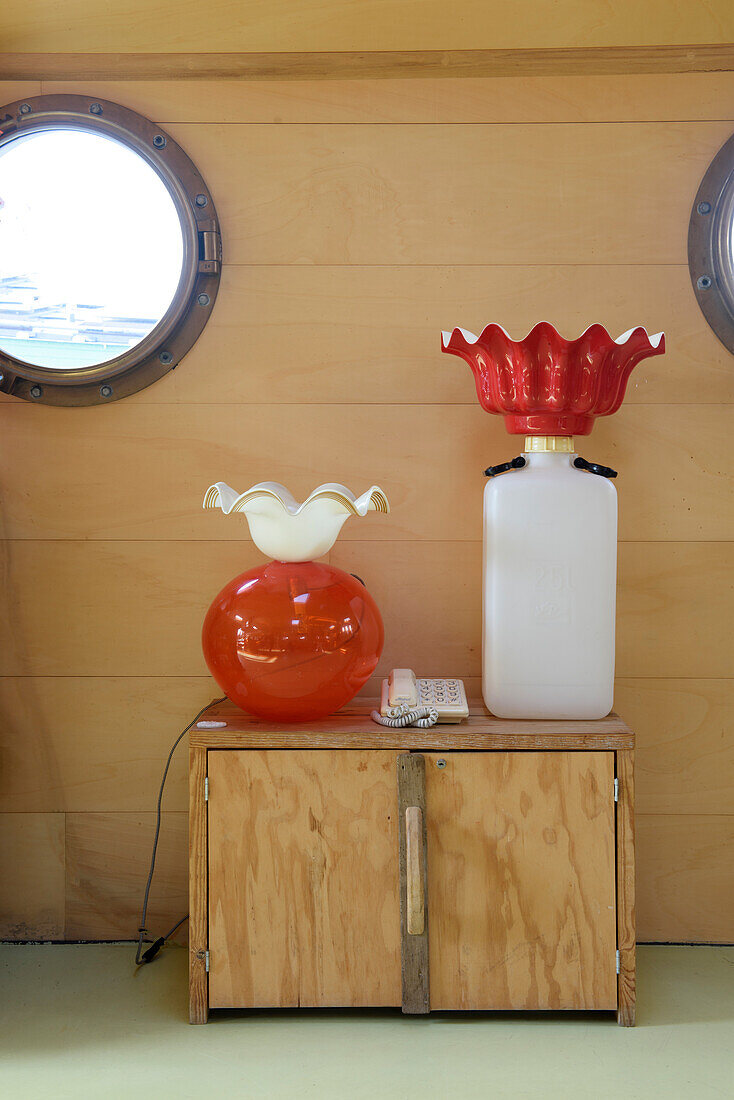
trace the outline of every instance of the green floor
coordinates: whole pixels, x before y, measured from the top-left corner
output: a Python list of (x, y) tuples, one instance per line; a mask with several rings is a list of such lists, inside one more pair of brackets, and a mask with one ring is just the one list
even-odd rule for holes
[(472, 1014), (409, 1018), (390, 1012), (215, 1013), (207, 1027), (187, 1025), (186, 954), (181, 948), (170, 948), (151, 966), (133, 973), (133, 951), (129, 945), (40, 946), (0, 946), (0, 1095), (6, 1100), (153, 1098), (301, 1098), (360, 1100), (364, 1098), (522, 1098), (604, 1100), (668, 1100), (734, 1097), (734, 948), (642, 947), (639, 952), (638, 1028), (619, 1029), (610, 1015), (578, 1014), (532, 1015)]

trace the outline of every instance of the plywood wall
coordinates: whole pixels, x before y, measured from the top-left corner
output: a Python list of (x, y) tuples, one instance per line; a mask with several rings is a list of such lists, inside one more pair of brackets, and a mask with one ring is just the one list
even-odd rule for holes
[[(480, 412), (467, 366), (439, 352), (440, 329), (500, 321), (517, 337), (545, 318), (571, 337), (597, 319), (617, 334), (637, 323), (667, 332), (669, 352), (636, 368), (625, 406), (583, 443), (583, 454), (619, 469), (620, 543), (617, 708), (638, 731), (639, 929), (644, 940), (734, 940), (734, 790), (732, 417), (734, 361), (709, 330), (694, 300), (685, 263), (690, 204), (706, 166), (733, 129), (734, 74), (668, 76), (282, 82), (165, 82), (43, 86), (118, 100), (157, 120), (193, 155), (213, 192), (223, 223), (225, 261), (221, 292), (210, 326), (177, 370), (151, 388), (116, 405), (75, 410), (0, 401), (3, 560), (0, 641), (3, 937), (130, 938), (137, 925), (162, 762), (177, 732), (214, 691), (199, 650), (199, 627), (208, 603), (224, 581), (258, 561), (243, 520), (200, 511), (202, 492), (215, 479), (243, 488), (260, 478), (282, 480), (299, 496), (325, 480), (341, 480), (358, 492), (376, 480), (390, 494), (393, 515), (349, 522), (330, 560), (366, 578), (386, 617), (387, 641), (382, 667), (408, 663), (425, 675), (457, 674), (479, 691), (482, 469), (517, 453), (500, 422)], [(171, 772), (149, 927), (161, 930), (185, 911), (186, 764), (181, 753)], [(4, 101), (40, 90), (29, 84), (0, 86)]]

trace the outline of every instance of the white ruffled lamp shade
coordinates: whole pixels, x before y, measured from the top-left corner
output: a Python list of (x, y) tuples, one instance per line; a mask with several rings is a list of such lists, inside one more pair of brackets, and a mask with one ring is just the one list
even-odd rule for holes
[(370, 511), (389, 513), (389, 504), (383, 490), (374, 485), (358, 498), (342, 484), (326, 483), (314, 490), (303, 503), (299, 503), (285, 487), (276, 482), (260, 482), (240, 495), (225, 483), (221, 482), (208, 487), (203, 504), (204, 509), (220, 507), (225, 514), (242, 512), (247, 518), (253, 541), (267, 557), (284, 562), (298, 562), (314, 560), (327, 554), (334, 544), (345, 521), (351, 516), (363, 517)]

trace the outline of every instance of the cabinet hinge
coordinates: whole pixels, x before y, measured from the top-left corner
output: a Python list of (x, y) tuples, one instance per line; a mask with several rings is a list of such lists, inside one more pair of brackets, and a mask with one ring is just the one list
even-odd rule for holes
[(209, 782), (208, 777), (205, 777), (204, 782), (204, 799), (207, 803), (209, 799)]
[(617, 804), (619, 800), (619, 779), (615, 777), (614, 782), (614, 800)]
[(199, 258), (198, 269), (200, 273), (219, 273), (221, 265), (221, 236), (213, 230), (200, 230), (198, 235), (199, 239)]
[(209, 974), (210, 966), (210, 953), (207, 949), (204, 954), (205, 968), (205, 972)]
[[(620, 973), (621, 965), (620, 956), (620, 952), (617, 948), (616, 955), (616, 972), (618, 976)], [(208, 951), (207, 953), (207, 971), (208, 969)]]

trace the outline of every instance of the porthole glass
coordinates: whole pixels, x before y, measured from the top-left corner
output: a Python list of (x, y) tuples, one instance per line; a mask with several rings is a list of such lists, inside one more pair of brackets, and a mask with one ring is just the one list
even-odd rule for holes
[[(63, 128), (36, 132), (5, 145), (0, 156), (0, 350), (26, 362), (58, 371), (101, 364), (132, 350), (155, 328), (170, 307), (182, 276), (183, 234), (175, 203), (159, 175), (138, 153), (114, 139), (91, 132)], [(73, 170), (49, 175), (48, 164), (73, 165)]]
[(133, 393), (175, 367), (198, 336), (211, 313), (220, 275), (220, 236), (213, 202), (201, 176), (181, 148), (156, 125), (118, 105), (77, 96), (45, 96), (0, 108), (0, 368), (2, 389), (29, 400), (58, 404), (102, 403)]
[(688, 249), (689, 267), (693, 288), (700, 306), (710, 326), (725, 346), (734, 354), (734, 136), (731, 137), (714, 158), (701, 183), (693, 205), (689, 226)]

